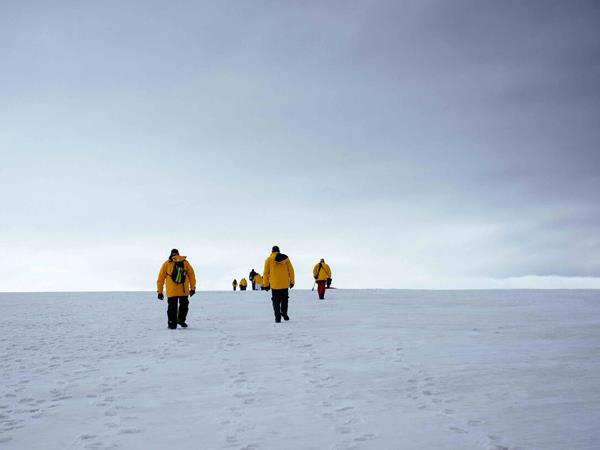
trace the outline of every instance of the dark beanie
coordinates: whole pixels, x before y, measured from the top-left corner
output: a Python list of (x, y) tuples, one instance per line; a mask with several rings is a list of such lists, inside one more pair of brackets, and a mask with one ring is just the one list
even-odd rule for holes
[(280, 252), (280, 250), (278, 246), (273, 246), (272, 248), (272, 252)]
[(174, 256), (175, 255), (179, 255), (179, 253), (178, 249), (175, 249), (175, 248), (171, 250), (170, 254), (170, 258)]

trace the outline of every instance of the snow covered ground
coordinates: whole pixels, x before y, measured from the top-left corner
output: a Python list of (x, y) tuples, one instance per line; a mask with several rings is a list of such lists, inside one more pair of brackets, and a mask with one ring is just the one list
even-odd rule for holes
[(291, 290), (290, 322), (275, 325), (267, 292), (200, 292), (192, 298), (188, 329), (167, 330), (165, 303), (157, 301), (154, 293), (96, 293), (0, 294), (0, 448), (17, 449), (411, 449), (600, 449), (600, 291), (329, 291), (327, 301), (319, 302), (312, 291)]

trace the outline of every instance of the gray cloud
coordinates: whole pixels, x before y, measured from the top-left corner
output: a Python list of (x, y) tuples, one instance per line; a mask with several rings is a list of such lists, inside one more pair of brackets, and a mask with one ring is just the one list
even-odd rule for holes
[[(2, 153), (3, 204), (11, 211), (12, 222), (0, 225), (8, 244), (43, 235), (64, 243), (74, 236), (86, 242), (141, 235), (150, 240), (164, 231), (157, 219), (183, 188), (187, 196), (175, 203), (195, 229), (174, 225), (192, 244), (210, 236), (215, 245), (234, 240), (232, 259), (243, 259), (248, 234), (267, 245), (274, 239), (288, 238), (290, 247), (327, 246), (347, 263), (347, 285), (357, 280), (363, 255), (378, 258), (370, 249), (385, 250), (386, 263), (399, 274), (409, 266), (432, 280), (459, 276), (516, 277), (529, 275), (598, 276), (600, 129), (600, 8), (596, 2), (489, 2), (397, 1), (393, 2), (253, 2), (249, 3), (193, 2), (54, 2), (13, 2), (0, 5), (0, 37), (6, 70), (0, 71), (0, 146)], [(278, 208), (274, 216), (257, 212)]]

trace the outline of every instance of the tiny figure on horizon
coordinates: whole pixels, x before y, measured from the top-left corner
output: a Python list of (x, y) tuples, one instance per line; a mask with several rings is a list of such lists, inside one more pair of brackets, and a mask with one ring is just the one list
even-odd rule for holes
[(252, 289), (253, 291), (256, 290), (256, 286), (254, 278), (256, 276), (257, 272), (256, 273), (254, 269), (251, 269), (251, 271), (249, 274), (249, 279), (252, 285)]
[(325, 295), (325, 290), (331, 286), (332, 280), (332, 274), (330, 266), (326, 263), (324, 259), (321, 259), (320, 262), (315, 265), (313, 269), (313, 276), (318, 287), (318, 293), (319, 299), (323, 300)]
[(263, 277), (258, 273), (256, 273), (253, 279), (254, 289), (255, 290), (262, 290)]
[(189, 308), (189, 298), (195, 294), (196, 284), (195, 272), (191, 264), (187, 261), (186, 256), (180, 256), (178, 249), (172, 249), (168, 260), (163, 263), (159, 272), (157, 282), (157, 287), (158, 299), (162, 301), (164, 299), (163, 290), (166, 280), (166, 289), (168, 304), (167, 316), (169, 329), (176, 329), (178, 324), (184, 328), (188, 327), (186, 320)]
[(246, 291), (248, 283), (246, 279), (247, 278), (242, 278), (239, 283), (240, 290), (242, 291)]
[(236, 291), (237, 289), (238, 283), (236, 279), (234, 279), (232, 283), (233, 291)]
[(275, 323), (280, 323), (282, 316), (285, 321), (289, 321), (288, 310), (289, 289), (294, 287), (295, 278), (293, 265), (287, 255), (280, 253), (279, 246), (273, 246), (271, 255), (265, 261), (263, 276), (263, 283), (267, 291), (272, 289), (272, 301), (275, 318)]

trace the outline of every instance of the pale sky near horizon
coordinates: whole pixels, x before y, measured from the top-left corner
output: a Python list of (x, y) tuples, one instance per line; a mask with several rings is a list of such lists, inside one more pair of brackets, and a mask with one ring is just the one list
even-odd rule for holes
[(200, 290), (229, 289), (232, 278), (246, 276), (252, 267), (260, 272), (272, 245), (278, 244), (296, 266), (298, 288), (312, 287), (311, 267), (323, 256), (332, 266), (335, 286), (353, 288), (466, 288), (545, 287), (600, 288), (600, 3), (592, 1), (272, 1), (232, 2), (209, 1), (51, 2), (25, 0), (0, 3), (0, 198), (3, 214), (0, 223), (0, 291), (93, 290), (154, 290), (157, 271), (174, 246), (197, 268)]

